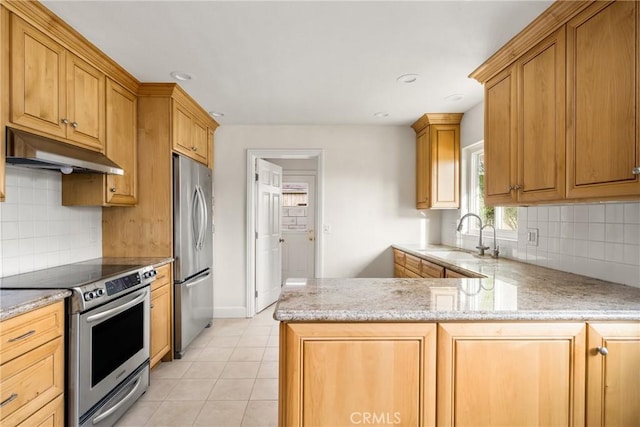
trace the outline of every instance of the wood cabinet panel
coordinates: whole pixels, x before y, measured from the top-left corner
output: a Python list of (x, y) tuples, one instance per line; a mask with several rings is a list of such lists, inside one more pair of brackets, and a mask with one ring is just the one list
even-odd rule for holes
[(485, 139), (484, 143), (485, 181), (485, 202), (487, 206), (506, 205), (512, 204), (516, 201), (513, 183), (517, 177), (516, 166), (517, 157), (516, 152), (517, 124), (516, 95), (516, 79), (513, 66), (506, 70), (487, 82), (485, 86)]
[(435, 325), (431, 324), (324, 324), (281, 324), (280, 426), (349, 425), (362, 422), (367, 417), (376, 417), (378, 425), (397, 424), (408, 426), (433, 425), (435, 420), (434, 402), (435, 380), (432, 374), (435, 369)]
[(567, 51), (568, 151), (568, 198), (610, 198), (614, 196), (640, 196), (640, 175), (633, 175), (633, 168), (640, 166), (640, 109), (639, 103), (640, 7), (638, 2), (617, 1), (613, 3), (597, 2), (567, 23)]
[(431, 125), (431, 186), (432, 190), (431, 199), (431, 208), (459, 208), (460, 204), (460, 125)]
[(430, 164), (430, 155), (429, 132), (426, 129), (417, 135), (416, 142), (416, 205), (417, 209), (428, 209), (430, 206), (430, 179), (431, 179), (429, 166)]
[(394, 277), (397, 278), (401, 278), (405, 277), (405, 268), (401, 265), (394, 263)]
[(66, 52), (63, 47), (15, 15), (11, 15), (11, 27), (12, 31), (11, 40), (11, 122), (42, 131), (62, 138), (66, 137), (66, 126), (61, 120), (66, 116)]
[(150, 345), (150, 368), (154, 367), (171, 349), (171, 327), (172, 321), (171, 298), (171, 286), (165, 285), (151, 291), (151, 310)]
[(581, 323), (563, 323), (551, 324), (522, 322), (507, 324), (494, 323), (438, 324), (438, 404), (438, 425), (471, 425), (476, 426), (509, 425), (554, 425), (579, 426), (584, 424), (585, 346), (585, 325)]
[[(0, 410), (0, 421), (4, 425), (17, 425), (46, 404), (64, 392), (64, 343), (63, 338), (59, 337), (30, 351), (22, 356), (0, 365), (0, 402), (8, 401)], [(10, 400), (13, 395), (15, 399)]]
[(193, 120), (193, 132), (192, 139), (193, 137), (192, 156), (199, 161), (204, 164), (208, 164), (208, 157), (209, 133), (206, 125), (201, 123), (197, 120)]
[(405, 252), (399, 250), (394, 248), (393, 250), (394, 262), (395, 263), (401, 265), (403, 268), (405, 265)]
[(64, 396), (60, 395), (21, 423), (16, 427), (62, 427), (65, 425)]
[(405, 269), (409, 270), (416, 274), (420, 274), (421, 270), (420, 266), (421, 260), (420, 258), (414, 256), (409, 254), (405, 254)]
[(448, 278), (469, 278), (470, 276), (451, 270), (447, 268), (445, 272), (445, 277)]
[(565, 29), (561, 28), (528, 52), (517, 62), (518, 94), (518, 117), (517, 180), (514, 184), (518, 187), (517, 194), (517, 202), (532, 202), (548, 200), (563, 200), (565, 192)]
[(0, 364), (3, 364), (63, 334), (64, 332), (64, 302), (59, 302), (41, 308), (0, 322)]
[[(639, 322), (629, 323), (606, 323), (590, 323), (588, 329), (587, 374), (587, 426), (591, 427), (612, 426), (633, 426), (640, 425), (640, 407), (637, 400), (640, 395), (640, 326)], [(603, 347), (609, 352), (604, 356), (597, 350)]]
[(445, 268), (439, 265), (423, 259), (421, 261), (421, 268), (420, 272), (422, 277), (433, 278), (440, 278), (444, 277), (445, 272)]

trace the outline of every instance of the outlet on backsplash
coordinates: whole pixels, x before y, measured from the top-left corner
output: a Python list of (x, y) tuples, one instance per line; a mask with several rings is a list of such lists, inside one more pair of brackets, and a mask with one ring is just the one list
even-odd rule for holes
[(527, 244), (531, 246), (538, 246), (539, 238), (539, 229), (535, 228), (528, 228), (527, 231)]

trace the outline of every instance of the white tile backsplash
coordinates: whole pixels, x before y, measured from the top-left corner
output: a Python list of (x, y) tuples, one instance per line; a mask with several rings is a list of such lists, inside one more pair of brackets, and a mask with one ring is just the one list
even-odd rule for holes
[[(502, 258), (503, 257), (637, 287), (640, 287), (640, 202), (620, 202), (519, 208), (519, 229), (517, 241), (498, 239)], [(445, 211), (442, 218), (442, 244), (474, 250), (477, 243), (477, 236), (462, 235), (454, 231), (461, 214), (459, 210)], [(539, 228), (540, 234), (538, 247), (527, 245), (526, 228)], [(485, 241), (492, 245), (491, 238), (485, 237)]]
[(0, 265), (0, 276), (7, 276), (100, 257), (102, 253), (101, 221), (102, 211), (100, 207), (69, 207), (61, 206), (61, 176), (59, 172), (29, 169), (7, 165), (6, 176), (6, 201), (0, 204), (0, 252), (2, 261)]

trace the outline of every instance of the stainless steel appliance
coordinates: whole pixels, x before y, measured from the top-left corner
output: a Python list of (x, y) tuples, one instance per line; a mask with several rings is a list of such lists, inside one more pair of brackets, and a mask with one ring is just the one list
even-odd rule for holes
[(177, 359), (181, 358), (189, 344), (205, 327), (209, 326), (213, 315), (213, 285), (212, 266), (213, 262), (212, 205), (212, 171), (204, 165), (182, 156), (174, 155), (173, 160), (174, 190), (174, 354)]
[(67, 415), (66, 426), (112, 426), (147, 389), (149, 382), (150, 285), (156, 274), (154, 267), (116, 264), (106, 265), (98, 259), (18, 275), (0, 278), (0, 289), (69, 289), (73, 293), (67, 304), (67, 376), (66, 381)]

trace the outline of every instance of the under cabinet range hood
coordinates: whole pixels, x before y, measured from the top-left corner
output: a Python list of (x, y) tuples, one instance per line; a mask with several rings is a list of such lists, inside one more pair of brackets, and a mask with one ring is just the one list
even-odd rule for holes
[(95, 173), (123, 175), (125, 171), (103, 154), (57, 141), (52, 139), (7, 127), (6, 150), (6, 163), (26, 167), (44, 169), (58, 170), (66, 174), (74, 172)]

